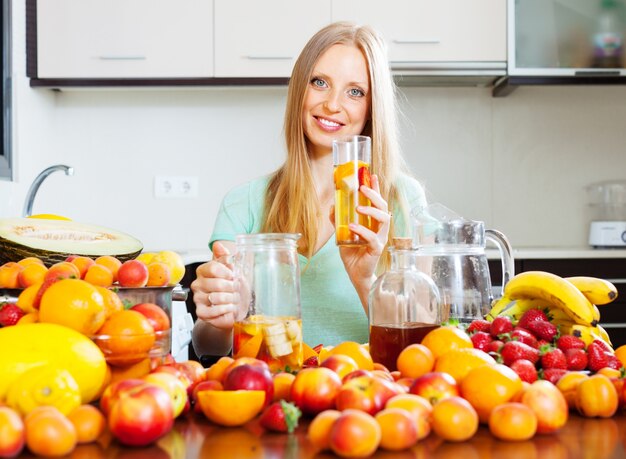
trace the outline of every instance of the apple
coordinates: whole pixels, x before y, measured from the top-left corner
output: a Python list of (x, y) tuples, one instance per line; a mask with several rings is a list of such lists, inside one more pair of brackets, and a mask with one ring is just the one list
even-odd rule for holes
[(351, 379), (342, 385), (337, 395), (336, 402), (336, 408), (341, 411), (348, 409), (357, 409), (373, 415), (382, 410), (389, 399), (400, 394), (405, 393), (404, 388), (394, 382), (375, 376), (362, 376)]
[(198, 401), (198, 392), (205, 390), (223, 390), (223, 386), (220, 381), (212, 380), (203, 380), (205, 381), (200, 381), (196, 384), (194, 384), (192, 390), (191, 394), (191, 398), (193, 406), (193, 411), (196, 413), (202, 413), (202, 409)]
[(341, 380), (337, 374), (328, 368), (322, 367), (312, 367), (303, 369), (297, 373), (290, 390), (290, 399), (294, 403), (305, 413), (314, 415), (328, 409), (334, 409), (337, 395), (341, 387)]
[(108, 417), (109, 430), (115, 438), (123, 444), (131, 446), (145, 446), (153, 443), (172, 429), (174, 421), (174, 411), (171, 397), (165, 389), (143, 380), (142, 384), (122, 391), (119, 395), (119, 398), (112, 403)]
[(119, 286), (136, 288), (145, 287), (148, 281), (149, 273), (146, 264), (138, 260), (126, 260), (120, 267), (117, 274)]
[(336, 372), (342, 379), (348, 374), (358, 370), (358, 365), (355, 360), (351, 357), (347, 355), (343, 354), (333, 354), (328, 357), (322, 362), (320, 366), (328, 368)]
[(171, 326), (170, 320), (168, 315), (159, 305), (152, 303), (138, 303), (129, 309), (139, 312), (146, 317), (156, 332), (161, 331), (169, 330)]
[(174, 414), (174, 418), (178, 417), (183, 411), (188, 402), (187, 387), (176, 375), (163, 372), (154, 372), (142, 377), (143, 380), (154, 384), (166, 390), (172, 399)]
[(419, 395), (425, 398), (433, 405), (445, 398), (460, 395), (459, 389), (455, 379), (447, 373), (443, 372), (429, 372), (416, 379), (415, 380), (409, 389), (409, 393)]
[(267, 407), (273, 400), (274, 385), (272, 375), (268, 368), (247, 364), (243, 364), (232, 369), (226, 376), (223, 382), (224, 390), (263, 390), (266, 394), (264, 407)]
[(102, 393), (99, 403), (101, 409), (105, 415), (109, 414), (111, 406), (119, 399), (121, 393), (132, 388), (145, 384), (145, 382), (138, 378), (128, 378), (109, 384)]

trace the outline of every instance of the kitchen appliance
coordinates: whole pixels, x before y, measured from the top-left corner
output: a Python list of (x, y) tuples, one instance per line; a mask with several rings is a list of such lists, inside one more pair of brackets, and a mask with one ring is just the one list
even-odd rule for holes
[(416, 249), (416, 267), (431, 277), (439, 289), (444, 305), (449, 306), (449, 317), (464, 323), (468, 323), (475, 319), (483, 318), (489, 311), (493, 297), (490, 274), (485, 249), (488, 239), (498, 247), (502, 263), (502, 288), (515, 273), (511, 246), (504, 234), (496, 230), (484, 228), (484, 222), (464, 219), (443, 206), (435, 203), (413, 214), (414, 230), (414, 245)]
[(591, 219), (589, 235), (589, 245), (595, 248), (626, 248), (626, 180), (614, 180), (608, 181), (600, 182), (587, 186), (587, 190), (591, 212)]

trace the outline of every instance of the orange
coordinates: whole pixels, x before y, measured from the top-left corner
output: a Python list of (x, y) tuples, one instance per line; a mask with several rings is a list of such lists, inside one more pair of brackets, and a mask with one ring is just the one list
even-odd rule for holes
[(397, 369), (399, 370), (402, 377), (413, 378), (417, 378), (427, 373), (432, 371), (435, 363), (435, 359), (433, 354), (430, 349), (422, 344), (415, 343), (408, 346), (403, 349), (398, 356), (397, 361)]
[(482, 423), (487, 423), (491, 412), (496, 406), (510, 401), (523, 387), (521, 380), (517, 374), (507, 366), (500, 364), (479, 366), (469, 371), (463, 380), (460, 385), (461, 394), (476, 410)]
[(488, 424), (490, 432), (498, 439), (511, 441), (528, 440), (535, 435), (537, 428), (537, 418), (533, 410), (527, 406), (521, 403), (505, 403), (494, 408), (491, 413)]
[(121, 366), (139, 362), (148, 357), (148, 353), (156, 341), (156, 336), (153, 328), (148, 319), (141, 313), (131, 310), (123, 310), (112, 315), (105, 321), (94, 340), (103, 352), (108, 363), (112, 365)]
[(104, 299), (105, 313), (107, 318), (116, 312), (120, 312), (124, 310), (124, 305), (118, 294), (111, 290), (107, 288), (99, 286), (96, 286), (96, 289), (100, 292)]
[(350, 341), (345, 341), (330, 349), (323, 358), (320, 354), (321, 361), (319, 362), (322, 363), (328, 356), (338, 354), (343, 354), (353, 358), (360, 369), (364, 369), (370, 371), (374, 370), (374, 363), (368, 350), (362, 345), (356, 342)]
[(94, 285), (104, 287), (110, 287), (113, 283), (114, 279), (112, 273), (108, 267), (98, 264), (94, 264), (89, 267), (84, 276), (84, 280)]
[(283, 372), (279, 372), (273, 376), (274, 395), (273, 397), (273, 401), (284, 400), (288, 401), (290, 397), (290, 391), (292, 383), (295, 379), (295, 375), (291, 373)]
[(242, 425), (254, 418), (263, 408), (265, 401), (265, 391), (259, 390), (236, 390), (232, 391), (218, 390), (206, 390), (197, 392), (197, 399), (203, 412), (208, 419), (217, 424), (230, 427)]
[(89, 336), (95, 333), (103, 324), (106, 317), (103, 297), (96, 287), (80, 279), (62, 279), (49, 286), (42, 296), (39, 311), (39, 321), (46, 323), (54, 323), (71, 328)]
[(461, 348), (459, 349), (453, 349), (445, 353), (438, 358), (435, 364), (434, 371), (445, 372), (449, 374), (460, 384), (469, 371), (479, 366), (486, 365), (494, 365), (496, 362), (493, 357), (481, 350), (473, 348)]
[(416, 425), (413, 419), (409, 413), (399, 408), (386, 408), (376, 413), (375, 418), (379, 425), (381, 430), (381, 435), (380, 446), (384, 449), (392, 451), (399, 451), (410, 448), (418, 441), (418, 434)]
[(204, 379), (209, 380), (215, 380), (221, 382), (225, 373), (225, 371), (234, 361), (234, 359), (228, 356), (224, 356), (219, 359), (207, 369), (204, 375)]
[(63, 415), (56, 409), (52, 408), (37, 413), (36, 415), (25, 418), (26, 441), (27, 447), (33, 454), (43, 456), (63, 456), (69, 454), (75, 447), (77, 443), (77, 433), (75, 428), (68, 418)]
[(472, 437), (478, 429), (479, 423), (479, 418), (477, 412), (468, 401), (461, 397), (453, 396), (441, 400), (433, 407), (432, 418), (432, 428), (437, 435), (445, 440), (452, 441), (465, 441)]
[(472, 342), (468, 334), (459, 328), (454, 326), (443, 326), (430, 331), (422, 340), (421, 344), (422, 344), (430, 349), (436, 359), (445, 353), (453, 349), (466, 348), (473, 348)]
[(316, 415), (309, 425), (307, 432), (307, 436), (310, 443), (320, 450), (325, 450), (330, 448), (330, 435), (331, 429), (336, 419), (341, 415), (340, 411), (332, 409), (325, 410)]
[(113, 275), (114, 282), (117, 281), (117, 273), (122, 263), (119, 259), (115, 258), (116, 257), (105, 255), (107, 256), (101, 256), (95, 259), (96, 264), (104, 266), (108, 268)]
[(76, 430), (78, 443), (89, 443), (95, 441), (104, 431), (106, 427), (106, 419), (104, 415), (99, 409), (92, 405), (88, 404), (83, 404), (76, 408), (68, 414), (68, 418)]

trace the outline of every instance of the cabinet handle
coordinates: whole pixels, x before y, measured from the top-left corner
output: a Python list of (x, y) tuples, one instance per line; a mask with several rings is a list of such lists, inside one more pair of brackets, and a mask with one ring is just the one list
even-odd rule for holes
[(248, 55), (243, 57), (250, 60), (291, 60), (294, 58), (290, 56), (265, 56)]
[(438, 44), (442, 41), (441, 40), (436, 38), (431, 38), (433, 39), (423, 39), (403, 40), (393, 39), (392, 41), (393, 43), (402, 45), (405, 44)]
[(146, 60), (146, 56), (98, 56), (97, 59), (102, 60)]

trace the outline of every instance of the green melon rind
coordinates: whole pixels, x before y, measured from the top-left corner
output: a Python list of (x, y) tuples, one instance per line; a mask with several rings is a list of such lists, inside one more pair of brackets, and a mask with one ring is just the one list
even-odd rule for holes
[[(111, 255), (123, 261), (136, 258), (143, 249), (143, 244), (137, 239), (125, 233), (105, 227), (63, 220), (30, 219), (26, 218), (5, 218), (0, 220), (0, 265), (9, 262), (16, 262), (27, 257), (36, 257), (41, 259), (47, 266), (64, 260), (70, 255), (82, 255), (94, 258), (104, 255)], [(76, 235), (76, 241), (57, 237), (61, 234), (72, 234)], [(53, 237), (44, 237), (46, 234)]]

